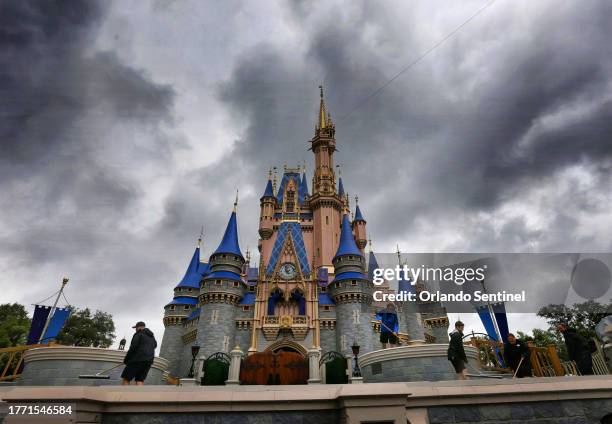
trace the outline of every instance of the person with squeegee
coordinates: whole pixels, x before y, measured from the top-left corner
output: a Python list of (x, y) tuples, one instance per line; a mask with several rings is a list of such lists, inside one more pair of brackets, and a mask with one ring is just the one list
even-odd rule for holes
[(122, 385), (129, 385), (132, 380), (136, 380), (136, 385), (143, 385), (154, 359), (155, 348), (157, 347), (157, 343), (152, 332), (146, 326), (144, 322), (140, 321), (133, 328), (137, 330), (132, 339), (129, 349), (123, 361), (126, 366), (121, 375), (122, 381)]
[(376, 314), (376, 319), (380, 320), (381, 325), (380, 334), (380, 340), (383, 349), (390, 347), (396, 347), (399, 345), (398, 330), (398, 319), (397, 315), (394, 311), (394, 306), (392, 303), (388, 303), (386, 309)]

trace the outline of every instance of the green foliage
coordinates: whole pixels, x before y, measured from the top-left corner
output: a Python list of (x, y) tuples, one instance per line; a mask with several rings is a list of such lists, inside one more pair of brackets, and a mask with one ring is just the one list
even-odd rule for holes
[(25, 344), (31, 323), (31, 319), (28, 317), (27, 312), (24, 306), (16, 303), (10, 304), (0, 304), (0, 348), (21, 345)]
[(526, 341), (532, 341), (536, 347), (546, 347), (550, 345), (555, 345), (557, 351), (561, 360), (565, 361), (569, 359), (563, 337), (561, 334), (556, 331), (537, 329), (532, 330), (533, 335), (530, 335), (521, 331), (517, 331), (516, 336), (520, 339)]
[(107, 348), (111, 345), (115, 337), (115, 326), (111, 315), (107, 313), (98, 310), (92, 315), (88, 307), (82, 310), (77, 310), (72, 313), (56, 340), (59, 344), (78, 346)]
[(609, 315), (612, 308), (612, 304), (604, 305), (594, 301), (590, 300), (589, 301), (575, 304), (570, 308), (564, 305), (549, 305), (540, 309), (537, 315), (546, 318), (549, 325), (549, 331), (556, 332), (556, 326), (562, 322), (567, 322), (570, 327), (574, 328), (577, 332), (588, 340), (596, 336), (595, 327), (605, 316)]

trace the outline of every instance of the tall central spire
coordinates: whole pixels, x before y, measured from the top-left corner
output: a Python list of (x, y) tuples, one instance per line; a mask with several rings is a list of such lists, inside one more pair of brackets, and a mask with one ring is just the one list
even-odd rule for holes
[(319, 129), (323, 129), (327, 128), (327, 116), (324, 99), (323, 86), (321, 85), (319, 86), (320, 90), (320, 108), (317, 126), (318, 126)]

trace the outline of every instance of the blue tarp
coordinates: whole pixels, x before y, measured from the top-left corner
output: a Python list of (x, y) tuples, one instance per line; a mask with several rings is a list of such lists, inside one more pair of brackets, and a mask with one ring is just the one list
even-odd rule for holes
[(504, 343), (506, 343), (509, 332), (507, 317), (504, 303), (498, 303), (493, 305), (492, 305), (496, 321), (502, 338)]
[(56, 308), (50, 322), (48, 327), (41, 342), (41, 343), (46, 344), (55, 339), (62, 329), (71, 312), (72, 312), (70, 308)]
[(487, 305), (483, 305), (476, 308), (478, 314), (482, 322), (488, 336), (493, 340), (498, 341), (498, 337), (496, 333), (492, 318), (489, 312)]

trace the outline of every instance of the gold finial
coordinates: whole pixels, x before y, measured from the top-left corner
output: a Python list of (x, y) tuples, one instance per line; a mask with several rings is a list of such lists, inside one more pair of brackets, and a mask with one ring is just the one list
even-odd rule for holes
[(303, 167), (302, 167), (304, 174), (306, 171), (306, 162), (303, 158)]
[(358, 196), (355, 196), (355, 204), (358, 205)]
[(341, 166), (340, 164), (336, 164), (336, 167), (338, 171), (338, 176), (341, 177)]
[(368, 241), (370, 253), (373, 249), (372, 241), (371, 239), (371, 235), (368, 235)]
[(320, 108), (318, 122), (318, 128), (321, 129), (327, 128), (326, 110), (325, 107), (323, 90), (323, 86), (321, 85), (319, 86), (320, 90)]
[(250, 262), (251, 256), (249, 246), (247, 246), (246, 253), (246, 262), (248, 268), (250, 266)]
[(400, 253), (399, 243), (397, 246), (397, 251), (396, 251), (398, 259), (398, 264), (401, 265), (401, 251)]
[(238, 201), (239, 197), (238, 196), (239, 192), (237, 188), (236, 192), (236, 196), (234, 204), (233, 211), (234, 213), (237, 212)]
[(271, 180), (272, 178), (272, 168), (269, 168), (268, 179)]

